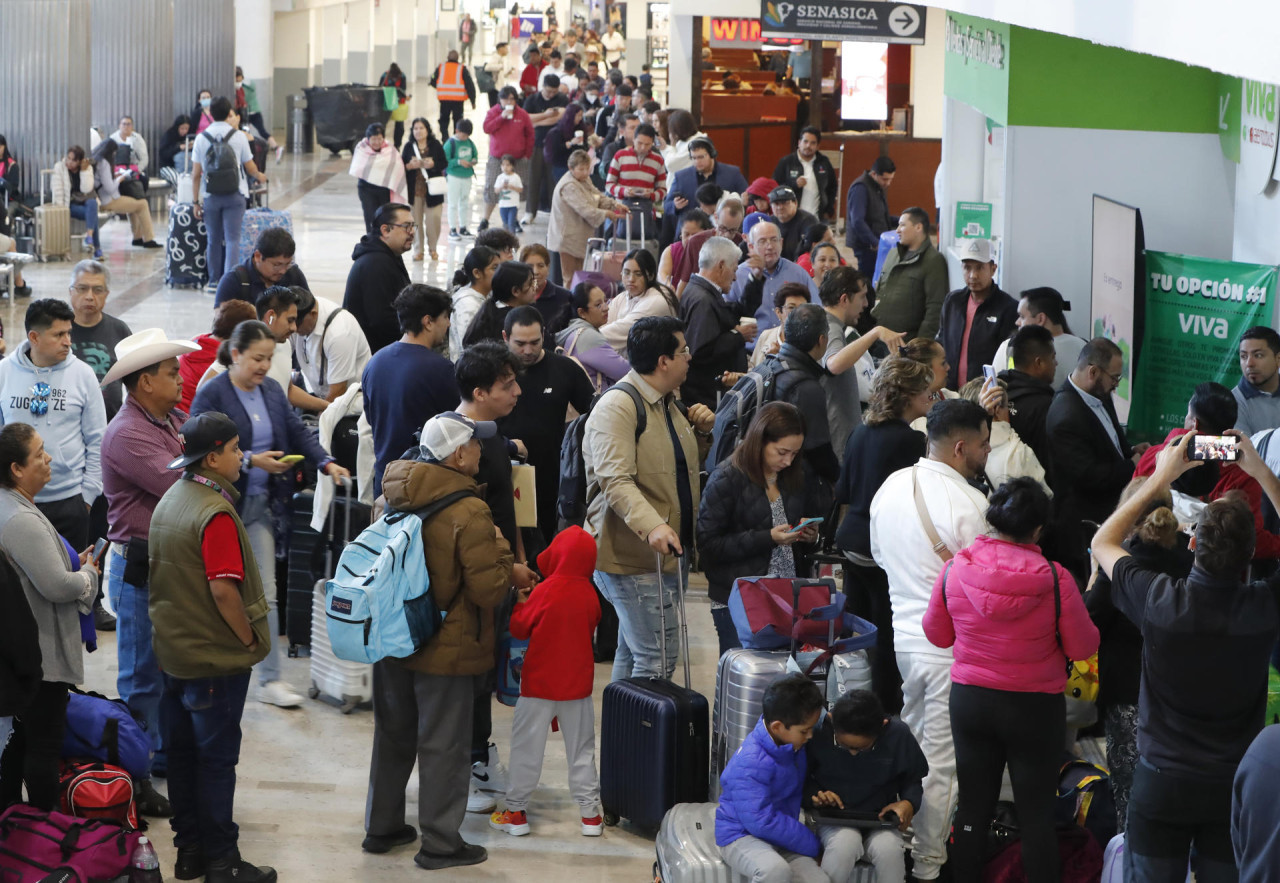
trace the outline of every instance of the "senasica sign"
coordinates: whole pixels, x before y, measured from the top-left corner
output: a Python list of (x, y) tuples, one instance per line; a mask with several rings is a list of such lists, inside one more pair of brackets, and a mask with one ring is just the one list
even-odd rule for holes
[(923, 44), (925, 36), (926, 7), (917, 5), (888, 2), (881, 0), (823, 0), (819, 2), (792, 2), (788, 0), (761, 0), (761, 19), (763, 35), (767, 37), (797, 38), (839, 41), (868, 41)]

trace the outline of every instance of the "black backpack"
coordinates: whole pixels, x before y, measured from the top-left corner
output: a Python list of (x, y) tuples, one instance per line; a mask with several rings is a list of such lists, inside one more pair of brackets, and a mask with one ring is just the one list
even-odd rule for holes
[(220, 137), (203, 133), (210, 143), (210, 147), (206, 155), (203, 171), (208, 194), (221, 195), (239, 192), (240, 174), (240, 161), (234, 148), (228, 143), (228, 139), (235, 135), (233, 130)]
[(582, 448), (585, 425), (590, 412), (598, 401), (610, 391), (616, 389), (627, 393), (633, 401), (637, 415), (635, 439), (639, 440), (647, 425), (646, 405), (639, 391), (630, 383), (620, 381), (592, 398), (592, 407), (568, 423), (562, 443), (560, 457), (560, 479), (557, 502), (557, 513), (561, 530), (570, 525), (583, 526), (587, 510), (586, 499), (587, 483)]
[(782, 356), (770, 355), (759, 365), (746, 374), (721, 399), (716, 410), (711, 446), (705, 469), (711, 473), (719, 463), (728, 459), (741, 441), (759, 406), (777, 399), (780, 381), (784, 375), (803, 371), (793, 366)]

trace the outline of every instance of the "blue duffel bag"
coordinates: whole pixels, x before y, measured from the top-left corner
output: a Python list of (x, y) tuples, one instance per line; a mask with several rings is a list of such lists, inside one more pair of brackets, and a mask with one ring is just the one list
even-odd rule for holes
[(132, 714), (125, 702), (97, 694), (73, 690), (69, 695), (66, 716), (66, 725), (62, 748), (62, 759), (95, 760), (123, 768), (136, 779), (149, 778), (151, 762), (151, 740), (144, 727)]

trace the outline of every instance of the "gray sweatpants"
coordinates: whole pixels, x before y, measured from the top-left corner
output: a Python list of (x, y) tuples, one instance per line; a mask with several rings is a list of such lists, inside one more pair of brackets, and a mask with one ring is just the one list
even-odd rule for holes
[(436, 676), (413, 671), (391, 658), (373, 664), (374, 735), (365, 825), (368, 835), (394, 834), (406, 824), (406, 786), (416, 761), (419, 779), (418, 819), (423, 850), (434, 855), (449, 855), (464, 846), (459, 830), (465, 817), (471, 768), (470, 755), (473, 704), (477, 678), (468, 676)]
[(599, 814), (599, 782), (595, 760), (594, 712), (592, 697), (569, 701), (555, 701), (522, 696), (518, 698), (514, 712), (507, 791), (505, 801), (508, 811), (525, 811), (540, 778), (550, 726), (553, 718), (557, 718), (565, 743), (570, 791), (578, 804), (583, 818), (593, 818)]
[(748, 878), (751, 883), (830, 883), (828, 876), (823, 872), (814, 858), (779, 849), (765, 841), (750, 835), (746, 835), (720, 848), (721, 854), (730, 868)]

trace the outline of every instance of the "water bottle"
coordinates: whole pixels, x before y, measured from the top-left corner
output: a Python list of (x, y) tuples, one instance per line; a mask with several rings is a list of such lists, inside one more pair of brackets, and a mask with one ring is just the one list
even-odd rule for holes
[(163, 883), (163, 879), (160, 869), (158, 856), (147, 838), (144, 836), (139, 838), (138, 843), (133, 853), (130, 865), (130, 883)]

